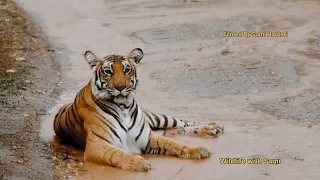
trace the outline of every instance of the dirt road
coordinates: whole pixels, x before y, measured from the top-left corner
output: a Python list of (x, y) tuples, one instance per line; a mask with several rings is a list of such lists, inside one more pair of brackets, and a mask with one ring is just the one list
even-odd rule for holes
[[(314, 1), (260, 0), (256, 1), (246, 0), (201, 0), (194, 2), (178, 0), (149, 1), (135, 0), (95, 0), (91, 1), (77, 0), (70, 1), (36, 0), (16, 0), (20, 5), (39, 23), (55, 45), (58, 53), (65, 59), (61, 59), (64, 92), (59, 100), (58, 105), (44, 121), (41, 132), (44, 139), (50, 140), (52, 136), (52, 117), (60, 105), (73, 100), (75, 93), (90, 79), (90, 71), (82, 55), (87, 48), (102, 56), (112, 53), (124, 54), (136, 47), (143, 48), (145, 56), (138, 70), (141, 84), (135, 96), (142, 106), (160, 112), (176, 116), (188, 120), (202, 121), (215, 120), (224, 123), (226, 132), (220, 138), (207, 140), (183, 137), (175, 137), (187, 143), (207, 146), (214, 153), (212, 158), (206, 161), (192, 161), (163, 157), (147, 157), (154, 169), (148, 173), (125, 172), (112, 168), (85, 163), (74, 179), (251, 179), (318, 179), (320, 175), (318, 168), (320, 164), (320, 130), (319, 126), (320, 82), (319, 64), (320, 54), (320, 2)], [(224, 37), (224, 31), (235, 32), (248, 32), (279, 31), (288, 33), (288, 37)], [(219, 158), (241, 158), (246, 159), (259, 158), (280, 159), (279, 164), (221, 164)], [(65, 172), (64, 168), (58, 171)]]

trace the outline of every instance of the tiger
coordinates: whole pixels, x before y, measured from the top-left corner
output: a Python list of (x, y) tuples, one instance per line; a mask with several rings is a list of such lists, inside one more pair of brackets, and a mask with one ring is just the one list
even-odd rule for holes
[(162, 134), (156, 133), (155, 130), (166, 129), (173, 129), (176, 133), (184, 135), (218, 137), (224, 130), (224, 125), (219, 123), (203, 124), (197, 124), (148, 110), (139, 106), (133, 95), (138, 85), (137, 67), (144, 55), (142, 48), (135, 48), (126, 55), (121, 55), (113, 54), (101, 58), (97, 56), (89, 50), (85, 51), (84, 58), (92, 71), (93, 75), (87, 84), (77, 93), (73, 102), (62, 106), (55, 115), (53, 124), (55, 136), (61, 144), (70, 145), (84, 150), (84, 162), (88, 161), (99, 164), (120, 168), (124, 170), (143, 171), (149, 171), (151, 167), (150, 163), (140, 155), (144, 154), (159, 154), (173, 156), (186, 159), (200, 159), (209, 158), (212, 154), (206, 147), (186, 145)]

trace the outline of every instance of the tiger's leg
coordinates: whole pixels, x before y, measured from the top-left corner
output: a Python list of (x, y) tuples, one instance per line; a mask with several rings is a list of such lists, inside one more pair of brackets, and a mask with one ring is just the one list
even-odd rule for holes
[(143, 112), (149, 123), (151, 128), (154, 130), (163, 129), (167, 130), (171, 134), (179, 134), (195, 136), (206, 137), (217, 137), (218, 135), (219, 134), (224, 132), (224, 125), (216, 122), (192, 123), (185, 121), (183, 121), (179, 119), (165, 115), (157, 113), (155, 113), (145, 109), (143, 109)]
[(153, 132), (151, 132), (150, 137), (150, 139), (145, 151), (146, 154), (161, 154), (175, 156), (182, 158), (189, 159), (200, 159), (207, 158), (211, 156), (211, 152), (208, 151), (207, 148), (203, 147), (193, 147), (185, 145), (174, 140), (170, 138), (159, 135)]
[(146, 171), (150, 170), (150, 166), (146, 160), (140, 156), (127, 153), (127, 152), (110, 144), (107, 139), (89, 130), (88, 134), (87, 135), (87, 139), (86, 146), (84, 154), (84, 160), (106, 165), (113, 166), (121, 168), (125, 170)]

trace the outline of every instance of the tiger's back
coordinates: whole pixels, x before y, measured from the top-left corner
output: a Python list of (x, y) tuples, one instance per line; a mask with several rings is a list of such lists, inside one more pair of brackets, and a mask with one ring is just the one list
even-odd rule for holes
[(84, 128), (84, 123), (83, 119), (79, 116), (78, 112), (77, 105), (76, 105), (79, 94), (77, 94), (75, 101), (72, 103), (67, 104), (61, 107), (57, 113), (54, 119), (54, 129), (56, 136), (62, 144), (69, 145), (73, 146), (77, 148), (83, 149), (85, 148), (86, 140), (86, 132)]

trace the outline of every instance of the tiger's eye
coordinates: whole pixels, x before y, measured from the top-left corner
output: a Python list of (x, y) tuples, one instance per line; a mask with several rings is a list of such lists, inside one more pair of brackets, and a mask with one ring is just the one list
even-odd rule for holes
[(125, 72), (126, 74), (130, 72), (131, 70), (131, 69), (130, 65), (126, 65), (125, 68)]
[(105, 74), (110, 75), (112, 74), (111, 70), (105, 70), (105, 72), (104, 70)]

